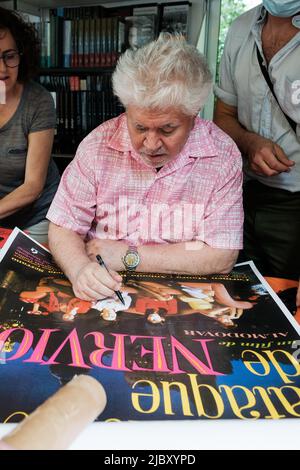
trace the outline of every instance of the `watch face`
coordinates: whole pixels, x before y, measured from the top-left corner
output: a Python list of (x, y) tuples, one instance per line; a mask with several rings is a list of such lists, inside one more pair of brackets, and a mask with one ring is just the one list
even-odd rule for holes
[(125, 255), (124, 259), (125, 263), (128, 268), (135, 268), (139, 263), (139, 257), (138, 253), (133, 252), (129, 252)]

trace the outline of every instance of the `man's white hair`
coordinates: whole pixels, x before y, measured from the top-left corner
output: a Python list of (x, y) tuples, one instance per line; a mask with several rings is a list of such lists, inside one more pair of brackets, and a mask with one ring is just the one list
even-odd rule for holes
[(112, 78), (114, 92), (126, 109), (129, 104), (140, 108), (163, 109), (173, 107), (181, 109), (185, 115), (196, 115), (204, 104), (212, 88), (212, 77), (205, 59), (194, 46), (188, 44), (182, 36), (162, 33), (158, 39), (135, 51), (129, 49), (120, 57)]

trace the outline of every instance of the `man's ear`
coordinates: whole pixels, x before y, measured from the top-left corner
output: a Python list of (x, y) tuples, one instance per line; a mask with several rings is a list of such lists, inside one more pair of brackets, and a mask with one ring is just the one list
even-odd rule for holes
[(195, 124), (195, 120), (198, 115), (200, 112), (200, 111), (199, 109), (199, 113), (196, 114), (192, 116), (191, 125), (191, 130), (193, 129)]

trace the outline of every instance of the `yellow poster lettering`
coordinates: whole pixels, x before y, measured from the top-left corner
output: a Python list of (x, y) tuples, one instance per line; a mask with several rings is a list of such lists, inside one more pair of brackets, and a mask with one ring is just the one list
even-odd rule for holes
[(163, 381), (162, 382), (164, 402), (165, 411), (166, 415), (173, 415), (175, 414), (172, 409), (171, 392), (171, 388), (178, 388), (180, 393), (182, 408), (184, 416), (193, 416), (193, 413), (191, 412), (187, 388), (183, 383), (177, 382), (173, 382), (171, 383)]
[[(294, 382), (288, 378), (291, 377), (296, 377), (300, 375), (300, 365), (294, 357), (288, 351), (280, 350), (276, 350), (272, 351), (270, 350), (266, 350), (265, 353), (278, 373), (282, 380), (286, 383), (290, 383)], [(288, 373), (283, 369), (287, 367), (288, 366), (290, 368), (292, 365), (294, 369), (294, 373)], [(284, 362), (286, 365), (281, 365), (280, 360)]]
[(263, 416), (267, 419), (276, 419), (285, 418), (285, 415), (279, 414), (271, 400), (269, 395), (268, 393), (269, 389), (267, 390), (262, 387), (258, 386), (257, 386), (253, 388), (253, 393), (260, 396), (269, 412), (269, 415), (267, 415)]
[[(224, 404), (220, 395), (218, 391), (213, 387), (207, 384), (197, 384), (197, 374), (188, 374), (190, 379), (191, 384), (194, 398), (197, 410), (198, 416), (203, 416), (207, 418), (215, 419), (219, 418), (223, 415), (224, 411)], [(204, 408), (203, 401), (206, 403), (213, 401), (215, 403), (216, 411), (216, 415), (208, 415)], [(205, 392), (205, 400), (202, 400), (201, 393), (202, 391)]]
[[(287, 398), (284, 393), (284, 391), (294, 392), (295, 395), (300, 399), (300, 390), (298, 387), (286, 385), (280, 388), (273, 387), (269, 387), (267, 391), (274, 392), (278, 398), (289, 414), (296, 417), (300, 417), (300, 401), (299, 399), (296, 403), (292, 404), (291, 404)], [(297, 412), (295, 408), (299, 408)]]
[[(254, 394), (250, 390), (243, 386), (236, 386), (230, 387), (226, 385), (220, 385), (219, 389), (224, 391), (230, 403), (232, 410), (237, 417), (241, 419), (259, 419), (260, 415), (259, 411), (255, 410), (250, 410), (252, 408), (256, 405), (256, 400)], [(244, 401), (245, 398), (248, 402), (241, 406), (238, 402), (234, 392), (237, 390), (243, 393), (243, 397), (239, 392), (240, 401)], [(241, 413), (245, 410), (249, 410), (248, 415), (250, 416), (245, 416)]]
[[(256, 351), (250, 350), (244, 350), (242, 353), (242, 357), (245, 366), (252, 374), (260, 376), (265, 376), (269, 374), (270, 372), (270, 366), (267, 360), (261, 354)], [(245, 360), (248, 356), (253, 357), (257, 359), (255, 362), (255, 360), (249, 361), (251, 360)], [(263, 369), (262, 371), (260, 370)]]
[[(155, 383), (149, 380), (139, 380), (132, 385), (133, 390), (137, 385), (143, 386), (147, 386), (151, 387), (152, 393), (132, 393), (132, 404), (135, 410), (141, 413), (148, 414), (154, 413), (158, 409), (160, 402), (160, 397), (159, 390)], [(151, 405), (149, 409), (143, 409), (140, 403), (140, 397), (148, 397), (152, 399)]]
[(22, 419), (27, 417), (28, 415), (28, 414), (22, 411), (17, 411), (15, 412), (10, 415), (4, 420), (4, 424), (5, 424), (9, 423), (11, 419), (17, 416), (23, 417), (22, 418)]

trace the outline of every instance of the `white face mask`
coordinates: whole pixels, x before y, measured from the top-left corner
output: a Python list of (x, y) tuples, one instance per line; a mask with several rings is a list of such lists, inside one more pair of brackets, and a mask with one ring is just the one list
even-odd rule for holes
[(299, 29), (300, 29), (300, 15), (297, 15), (293, 17), (292, 22), (293, 26)]
[(263, 5), (270, 14), (274, 16), (281, 17), (291, 17), (295, 15), (299, 12), (300, 12), (300, 1), (298, 0), (262, 0)]

